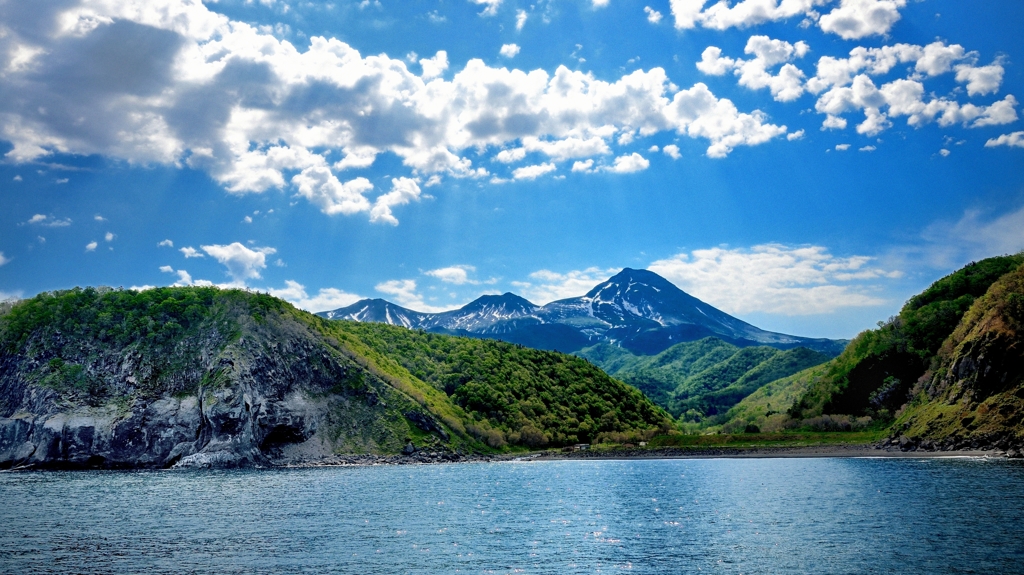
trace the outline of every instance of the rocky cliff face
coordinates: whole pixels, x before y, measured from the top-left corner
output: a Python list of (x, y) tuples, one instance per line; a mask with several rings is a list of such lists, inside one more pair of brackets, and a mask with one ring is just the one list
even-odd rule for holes
[[(443, 426), (411, 399), (388, 384), (337, 341), (327, 338), (289, 312), (269, 308), (253, 313), (251, 296), (221, 296), (210, 304), (213, 312), (197, 318), (163, 346), (133, 337), (127, 345), (112, 345), (95, 331), (51, 319), (0, 352), (0, 467), (76, 468), (189, 467), (268, 465), (285, 461), (314, 460), (332, 453), (397, 453), (413, 434), (448, 435)], [(8, 344), (16, 334), (5, 333)]]
[(953, 334), (944, 342), (932, 370), (919, 382), (915, 400), (911, 402), (897, 422), (892, 440), (907, 448), (944, 449), (994, 447), (1018, 455), (1024, 446), (1024, 267), (1008, 274), (992, 285), (986, 294), (975, 302)]

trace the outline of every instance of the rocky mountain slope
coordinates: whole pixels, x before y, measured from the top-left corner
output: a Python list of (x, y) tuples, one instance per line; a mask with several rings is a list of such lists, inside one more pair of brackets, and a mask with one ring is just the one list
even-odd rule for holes
[(500, 339), (530, 347), (571, 352), (601, 343), (613, 344), (637, 354), (656, 354), (680, 342), (693, 341), (711, 336), (741, 347), (763, 345), (784, 349), (804, 347), (832, 355), (839, 354), (846, 342), (826, 339), (807, 338), (765, 331), (731, 316), (688, 294), (652, 271), (627, 269), (596, 286), (583, 296), (561, 300), (538, 306), (512, 293), (496, 296), (484, 296), (457, 310), (436, 314), (428, 314), (406, 309), (383, 300), (363, 300), (347, 307), (317, 314), (325, 318), (385, 323), (434, 332)]
[(618, 347), (602, 344), (581, 350), (576, 354), (591, 361), (615, 377), (638, 388), (655, 402), (683, 421), (698, 423), (709, 423), (716, 420), (740, 400), (767, 384), (829, 360), (830, 356), (801, 347), (784, 351), (765, 346), (741, 348), (712, 337), (696, 341), (677, 344), (654, 356), (638, 356)]
[(904, 446), (926, 445), (936, 447), (1014, 443), (1020, 447), (1023, 391), (1019, 389), (1024, 370), (1018, 310), (1024, 295), (1021, 280), (1024, 254), (986, 259), (969, 265), (941, 279), (907, 302), (898, 315), (857, 336), (835, 360), (773, 383), (743, 400), (726, 415), (732, 430), (750, 423), (766, 430), (808, 425), (824, 429), (847, 429), (861, 425), (893, 424), (894, 438), (902, 437)]
[[(581, 359), (502, 343), (432, 335), (424, 342), (416, 332), (380, 325), (380, 332), (370, 334), (361, 323), (325, 321), (270, 296), (239, 291), (192, 287), (136, 291), (85, 288), (44, 294), (0, 310), (0, 467), (147, 467), (267, 465), (347, 453), (395, 453), (427, 446), (441, 450), (483, 451), (521, 445), (557, 445), (589, 440), (601, 433), (647, 434), (666, 427), (671, 419), (635, 390), (611, 378)], [(482, 372), (464, 369), (486, 359), (487, 373), (502, 373), (502, 389), (495, 389)], [(411, 358), (433, 369), (410, 373)], [(479, 373), (472, 377), (450, 377), (454, 374)]]

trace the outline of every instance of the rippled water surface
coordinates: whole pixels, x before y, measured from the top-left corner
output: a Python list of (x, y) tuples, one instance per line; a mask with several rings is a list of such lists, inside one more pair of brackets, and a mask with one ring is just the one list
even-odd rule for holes
[(428, 466), (186, 472), (49, 472), (0, 474), (0, 572), (11, 573), (589, 573), (629, 571), (644, 573), (1024, 573), (1024, 465), (1015, 461), (974, 459), (723, 459), (513, 463)]

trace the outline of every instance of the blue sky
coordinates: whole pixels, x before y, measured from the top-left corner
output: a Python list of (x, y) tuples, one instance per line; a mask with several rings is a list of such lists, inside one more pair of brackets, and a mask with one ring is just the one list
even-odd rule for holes
[(849, 337), (890, 315), (931, 281), (974, 259), (1024, 250), (1024, 47), (1018, 39), (1024, 4), (1015, 0), (746, 0), (742, 1), (498, 0), (289, 2), (68, 0), (40, 5), (22, 1), (0, 6), (0, 299), (81, 285), (146, 286), (214, 283), (269, 291), (313, 311), (337, 308), (363, 297), (382, 297), (423, 312), (457, 307), (485, 293), (513, 291), (539, 303), (580, 294), (623, 267), (651, 268), (694, 295), (762, 328), (808, 336)]

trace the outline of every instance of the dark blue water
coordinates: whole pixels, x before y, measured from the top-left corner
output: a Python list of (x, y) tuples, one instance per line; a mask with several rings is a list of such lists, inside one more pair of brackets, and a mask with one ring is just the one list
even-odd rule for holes
[(52, 472), (0, 474), (0, 571), (7, 573), (600, 573), (627, 571), (643, 573), (1024, 573), (1024, 465), (1016, 461), (973, 459), (748, 459), (744, 460), (669, 460), (519, 463), (210, 472)]

